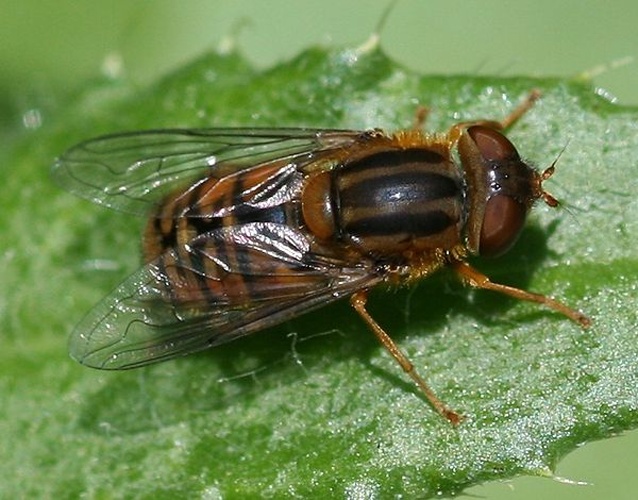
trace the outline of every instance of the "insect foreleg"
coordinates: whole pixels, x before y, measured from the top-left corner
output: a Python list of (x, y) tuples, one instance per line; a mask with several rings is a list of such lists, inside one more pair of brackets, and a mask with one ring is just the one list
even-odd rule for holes
[(570, 308), (558, 301), (549, 297), (501, 284), (494, 283), (486, 276), (465, 262), (456, 262), (451, 265), (462, 279), (473, 287), (490, 290), (502, 293), (518, 299), (541, 304), (562, 314), (585, 328), (591, 325), (591, 319), (579, 311)]

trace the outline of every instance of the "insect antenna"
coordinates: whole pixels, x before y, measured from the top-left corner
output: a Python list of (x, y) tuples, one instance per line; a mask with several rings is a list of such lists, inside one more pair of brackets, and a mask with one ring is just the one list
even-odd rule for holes
[[(551, 207), (564, 206), (561, 202), (552, 195), (542, 187), (542, 184), (554, 174), (556, 165), (563, 154), (566, 150), (569, 144), (569, 140), (563, 147), (556, 157), (552, 162), (540, 175), (540, 181), (539, 179), (541, 194), (540, 192), (540, 196), (547, 205)], [(567, 211), (572, 215), (570, 211), (566, 208)]]

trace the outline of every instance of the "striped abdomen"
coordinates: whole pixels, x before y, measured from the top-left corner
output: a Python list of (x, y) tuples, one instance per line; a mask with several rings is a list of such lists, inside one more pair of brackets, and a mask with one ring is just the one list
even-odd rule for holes
[[(241, 171), (219, 179), (214, 177), (204, 178), (186, 189), (177, 191), (166, 198), (149, 220), (144, 237), (144, 256), (156, 278), (157, 283), (162, 284), (174, 303), (188, 303), (191, 307), (215, 304), (219, 306), (245, 304), (271, 297), (273, 287), (277, 287), (280, 296), (299, 293), (298, 289), (304, 286), (303, 280), (291, 283), (285, 280), (293, 267), (285, 259), (293, 260), (306, 241), (294, 241), (297, 234), (292, 228), (299, 227), (297, 206), (302, 176), (292, 164), (273, 163), (267, 166)], [(272, 246), (283, 255), (279, 259), (267, 252), (268, 246), (264, 241), (272, 242)], [(278, 240), (289, 238), (293, 241), (287, 247)]]
[(401, 150), (388, 150), (369, 155), (330, 171), (319, 174), (308, 181), (302, 196), (304, 222), (320, 240), (339, 240), (355, 246), (364, 252), (372, 252), (377, 255), (390, 255), (407, 250), (425, 251), (439, 249), (450, 249), (459, 243), (462, 227), (463, 199), (460, 173), (450, 160), (429, 149), (413, 148)]

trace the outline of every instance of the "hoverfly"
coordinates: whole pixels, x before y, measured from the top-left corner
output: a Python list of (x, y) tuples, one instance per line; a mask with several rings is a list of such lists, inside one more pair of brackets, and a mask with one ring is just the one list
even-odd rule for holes
[(502, 121), (481, 120), (453, 125), (446, 134), (425, 134), (419, 125), (390, 135), (380, 130), (280, 129), (176, 129), (141, 131), (98, 137), (71, 148), (54, 164), (54, 177), (69, 191), (108, 207), (149, 217), (143, 238), (144, 265), (101, 302), (79, 324), (70, 338), (70, 355), (84, 365), (102, 369), (130, 369), (212, 347), (272, 326), (346, 296), (355, 310), (440, 414), (456, 425), (462, 418), (438, 399), (403, 352), (366, 310), (367, 291), (378, 284), (403, 285), (425, 277), (444, 266), (450, 266), (470, 285), (545, 305), (585, 327), (591, 322), (586, 316), (551, 298), (492, 282), (465, 261), (471, 255), (497, 256), (510, 248), (519, 234), (529, 210), (538, 198), (555, 207), (558, 203), (541, 185), (554, 171), (553, 165), (541, 173), (526, 164), (503, 132), (531, 107), (539, 94), (534, 92)]

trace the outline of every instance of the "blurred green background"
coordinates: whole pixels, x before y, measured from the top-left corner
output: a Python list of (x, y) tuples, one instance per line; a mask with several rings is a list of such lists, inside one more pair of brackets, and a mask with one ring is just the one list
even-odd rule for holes
[[(390, 0), (337, 0), (307, 1), (260, 0), (107, 1), (59, 0), (55, 2), (0, 0), (0, 131), (22, 128), (26, 111), (55, 96), (58, 91), (68, 92), (99, 73), (124, 70), (140, 86), (211, 48), (219, 48), (232, 41), (260, 68), (295, 55), (311, 44), (354, 45), (363, 44), (378, 23)], [(382, 32), (381, 44), (389, 55), (409, 67), (425, 73), (576, 76), (589, 71), (596, 88), (625, 105), (638, 105), (638, 64), (630, 59), (638, 56), (638, 3), (631, 0), (617, 0), (613, 3), (596, 0), (517, 0), (403, 0), (395, 5)], [(476, 487), (466, 492), (489, 499), (559, 498), (564, 499), (635, 498), (638, 490), (638, 432), (634, 432), (618, 438), (590, 444), (567, 457), (558, 465), (557, 475), (568, 480), (591, 483), (587, 486), (567, 484), (549, 479), (519, 478), (510, 482)]]

